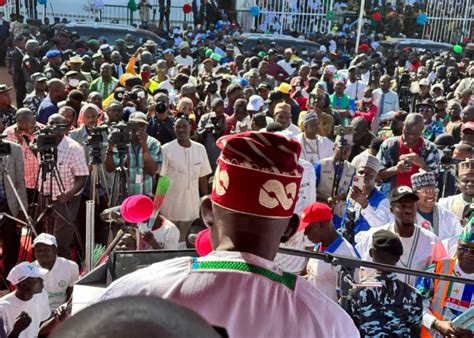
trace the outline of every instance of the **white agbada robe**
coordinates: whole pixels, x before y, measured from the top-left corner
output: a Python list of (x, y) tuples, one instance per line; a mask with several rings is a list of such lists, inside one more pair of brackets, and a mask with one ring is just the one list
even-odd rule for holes
[[(338, 298), (336, 290), (337, 271), (336, 267), (329, 263), (316, 259), (311, 258), (308, 262), (307, 269), (307, 279), (312, 285), (320, 290), (331, 299), (337, 302)], [(339, 238), (326, 248), (323, 252), (326, 253), (331, 253), (337, 255), (345, 256), (357, 259), (359, 258), (358, 254), (352, 245), (347, 240), (342, 237), (337, 237)], [(358, 269), (354, 276), (356, 282), (359, 282), (358, 273)]]
[[(303, 174), (297, 201), (294, 213), (300, 215), (305, 207), (316, 202), (316, 187), (315, 170), (312, 164), (300, 158), (299, 163), (303, 168)], [(277, 254), (274, 261), (283, 271), (299, 274), (302, 270), (303, 271), (307, 263), (307, 259), (303, 257), (299, 257), (293, 255)], [(298, 232), (290, 238), (288, 242), (280, 244), (280, 247), (299, 250), (303, 250), (305, 249), (303, 232)]]
[(450, 211), (460, 220), (462, 219), (462, 214), (465, 206), (469, 204), (469, 202), (464, 201), (464, 200), (461, 193), (456, 195), (450, 196), (443, 198), (439, 199), (438, 203), (437, 204), (441, 207)]
[(301, 158), (313, 164), (324, 158), (332, 157), (334, 153), (334, 143), (328, 138), (323, 136), (317, 135), (316, 139), (311, 139), (305, 138), (303, 132), (297, 136), (297, 140), (301, 143), (302, 152), (301, 150)]
[(111, 284), (99, 300), (109, 299), (129, 295), (142, 295), (155, 296), (171, 300), (197, 312), (212, 325), (225, 328), (230, 337), (359, 337), (359, 333), (350, 317), (339, 306), (320, 291), (314, 288), (303, 278), (282, 272), (273, 262), (248, 253), (219, 251), (215, 251), (202, 258), (182, 257), (157, 263), (122, 277)]
[(436, 225), (438, 228), (438, 233), (437, 235), (440, 240), (444, 240), (453, 237), (458, 237), (462, 231), (462, 227), (458, 219), (455, 214), (444, 208), (437, 205), (436, 208), (437, 210), (433, 216), (433, 217), (437, 216), (437, 220), (433, 220), (437, 225), (432, 224), (419, 213), (417, 213), (417, 217), (416, 222), (418, 224), (423, 228), (427, 229), (433, 232)]
[[(447, 257), (446, 251), (436, 235), (429, 231), (415, 224), (415, 230), (413, 234), (410, 238), (399, 237), (403, 246), (403, 254), (397, 264), (397, 266), (416, 270), (424, 271), (435, 259), (443, 259)], [(361, 236), (356, 238), (357, 243), (356, 248), (360, 255), (362, 260), (372, 261), (369, 251), (372, 246), (372, 237), (375, 232), (382, 229), (390, 231), (396, 234), (394, 222), (371, 230), (361, 233)], [(413, 286), (415, 285), (416, 276), (410, 276), (401, 274), (397, 274), (399, 279), (404, 282)]]

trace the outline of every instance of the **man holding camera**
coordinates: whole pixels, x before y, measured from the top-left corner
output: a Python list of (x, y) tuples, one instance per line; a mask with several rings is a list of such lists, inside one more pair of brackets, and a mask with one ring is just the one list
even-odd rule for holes
[(22, 150), (24, 165), (24, 178), (28, 199), (28, 203), (32, 203), (34, 194), (36, 187), (38, 175), (39, 162), (37, 157), (29, 145), (36, 139), (35, 131), (39, 130), (42, 126), (35, 119), (33, 112), (28, 108), (20, 108), (16, 114), (16, 119), (17, 123), (4, 130), (4, 135), (7, 135), (7, 140), (20, 145)]
[(148, 126), (147, 131), (148, 135), (152, 136), (159, 141), (161, 145), (163, 145), (175, 139), (176, 137), (173, 126), (173, 120), (170, 115), (169, 106), (169, 96), (165, 93), (159, 93), (155, 95), (154, 99), (156, 103), (154, 114), (150, 117), (151, 112), (152, 114), (152, 109), (149, 109), (148, 115), (150, 120)]
[(128, 122), (128, 131), (130, 135), (131, 144), (114, 144), (114, 133), (125, 131), (115, 131), (111, 133), (105, 163), (105, 167), (108, 172), (114, 172), (116, 168), (120, 165), (120, 156), (119, 151), (121, 147), (126, 147), (126, 157), (125, 162), (128, 166), (128, 176), (127, 189), (128, 195), (144, 194), (145, 195), (154, 195), (153, 186), (153, 179), (158, 172), (159, 166), (162, 160), (161, 153), (161, 145), (157, 140), (146, 133), (148, 122), (146, 115), (141, 112), (135, 112), (130, 115)]
[(201, 143), (205, 146), (212, 170), (215, 171), (217, 164), (217, 160), (220, 154), (220, 149), (218, 148), (216, 143), (217, 139), (223, 136), (227, 117), (224, 113), (224, 101), (221, 99), (214, 99), (212, 103), (212, 112), (204, 114), (201, 118), (198, 126), (197, 133)]
[[(56, 163), (60, 179), (64, 189), (61, 189), (57, 179), (51, 178), (51, 173), (46, 173), (46, 180), (43, 186), (45, 195), (50, 194), (53, 202), (54, 220), (54, 234), (58, 243), (58, 255), (66, 258), (70, 258), (70, 247), (74, 239), (74, 227), (79, 207), (80, 197), (80, 193), (84, 187), (86, 180), (89, 175), (89, 170), (83, 148), (75, 141), (66, 135), (66, 121), (64, 117), (58, 114), (52, 114), (48, 120), (48, 125), (54, 137), (54, 146), (43, 149), (39, 149), (41, 156), (56, 146)], [(40, 133), (38, 140), (43, 136)], [(52, 191), (49, 190), (52, 185)]]
[(379, 178), (390, 181), (392, 188), (404, 185), (411, 187), (411, 181), (410, 177), (421, 169), (427, 171), (437, 171), (439, 160), (439, 153), (435, 144), (423, 138), (424, 120), (422, 115), (417, 113), (411, 113), (406, 117), (403, 129), (402, 136), (391, 137), (383, 142), (377, 155), (381, 163), (382, 168), (379, 174)]

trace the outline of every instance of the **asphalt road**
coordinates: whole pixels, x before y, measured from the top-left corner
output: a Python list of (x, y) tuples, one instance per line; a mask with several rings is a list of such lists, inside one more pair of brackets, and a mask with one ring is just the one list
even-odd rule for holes
[[(12, 83), (10, 75), (8, 73), (8, 69), (5, 67), (0, 67), (0, 84), (7, 84), (8, 86), (12, 86)], [(11, 93), (13, 104), (14, 105), (16, 106), (15, 90), (12, 87)]]

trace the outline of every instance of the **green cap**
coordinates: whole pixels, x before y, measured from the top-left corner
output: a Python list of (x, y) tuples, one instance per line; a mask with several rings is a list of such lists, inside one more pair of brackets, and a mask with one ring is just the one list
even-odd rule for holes
[(116, 45), (121, 44), (125, 44), (125, 40), (123, 39), (117, 39), (115, 42)]
[(93, 59), (102, 58), (103, 55), (99, 52), (95, 53), (92, 57)]
[(258, 53), (258, 57), (263, 58), (268, 55), (267, 54), (267, 53), (263, 51), (261, 51)]
[(207, 49), (205, 53), (206, 57), (211, 57), (212, 53), (213, 55), (213, 50), (211, 49)]
[(88, 39), (88, 44), (91, 45), (99, 45), (99, 43), (97, 39), (90, 39), (89, 41)]
[(212, 53), (210, 57), (213, 60), (217, 62), (221, 62), (220, 61), (222, 57), (219, 54), (215, 53)]

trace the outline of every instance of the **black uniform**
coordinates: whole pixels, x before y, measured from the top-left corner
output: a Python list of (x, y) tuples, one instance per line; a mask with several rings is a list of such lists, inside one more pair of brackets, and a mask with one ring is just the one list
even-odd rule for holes
[(44, 73), (45, 75), (48, 79), (49, 80), (54, 78), (61, 79), (65, 76), (58, 66), (53, 65), (49, 63), (45, 66)]
[(23, 58), (21, 67), (24, 79), (26, 84), (26, 88), (27, 92), (31, 92), (33, 89), (33, 82), (31, 78), (31, 75), (37, 72), (42, 72), (43, 68), (39, 59), (33, 56), (26, 54)]
[(23, 51), (18, 48), (14, 48), (10, 55), (10, 60), (9, 67), (10, 75), (12, 76), (13, 84), (15, 88), (16, 92), (16, 98), (18, 103), (21, 104), (26, 96), (26, 83), (22, 71), (22, 62), (24, 55)]

